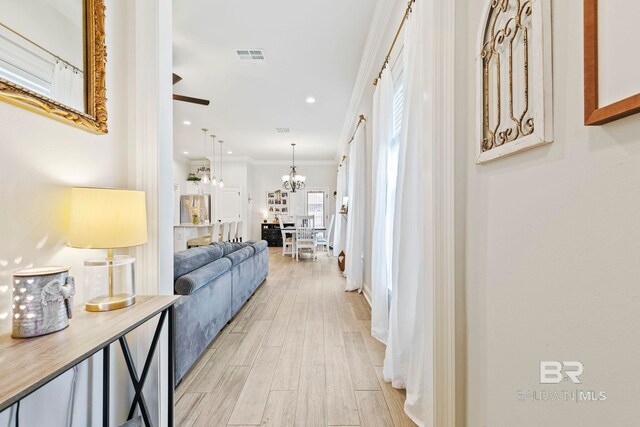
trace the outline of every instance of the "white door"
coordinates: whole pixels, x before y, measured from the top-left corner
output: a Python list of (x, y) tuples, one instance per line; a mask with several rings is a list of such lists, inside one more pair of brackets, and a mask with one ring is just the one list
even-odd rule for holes
[(239, 188), (224, 188), (221, 193), (221, 200), (220, 204), (222, 217), (222, 222), (237, 221), (242, 220), (241, 203), (241, 192)]

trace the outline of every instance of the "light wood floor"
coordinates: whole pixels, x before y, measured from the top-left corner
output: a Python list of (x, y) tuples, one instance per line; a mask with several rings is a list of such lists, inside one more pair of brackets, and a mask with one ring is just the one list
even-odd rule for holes
[(403, 413), (404, 394), (384, 382), (381, 377), (385, 347), (370, 336), (370, 309), (362, 294), (344, 292), (344, 280), (334, 259), (320, 253), (317, 260), (305, 259), (297, 261), (281, 256), (281, 248), (270, 248), (270, 276), (232, 321), (220, 334), (176, 390), (176, 425), (183, 427), (241, 426), (260, 425), (279, 427), (350, 426), (415, 426)]

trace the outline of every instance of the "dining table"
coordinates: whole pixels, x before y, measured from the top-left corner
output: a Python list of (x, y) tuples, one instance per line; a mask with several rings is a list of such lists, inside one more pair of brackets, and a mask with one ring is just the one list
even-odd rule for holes
[[(298, 228), (303, 228), (305, 227), (301, 227), (289, 226), (290, 227), (285, 227), (281, 229), (285, 234), (290, 234), (294, 237)], [(314, 227), (312, 231), (316, 234), (322, 233), (327, 231), (327, 227)], [(295, 245), (295, 239), (294, 242), (294, 248), (292, 251), (292, 258), (295, 258), (295, 252), (296, 254)]]

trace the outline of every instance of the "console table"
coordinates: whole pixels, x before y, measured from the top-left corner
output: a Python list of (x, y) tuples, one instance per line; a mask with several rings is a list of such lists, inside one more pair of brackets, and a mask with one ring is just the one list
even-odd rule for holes
[[(165, 320), (168, 316), (168, 426), (173, 427), (174, 367), (174, 305), (180, 296), (136, 296), (136, 304), (116, 311), (90, 313), (79, 307), (75, 309), (74, 316), (70, 321), (70, 326), (62, 331), (35, 338), (14, 339), (7, 335), (0, 335), (0, 412), (10, 407), (70, 369), (100, 351), (103, 353), (103, 427), (109, 427), (110, 387), (110, 344), (119, 341), (135, 391), (135, 395), (129, 411), (128, 419), (132, 419), (135, 409), (139, 406), (144, 422), (148, 427), (152, 426), (142, 389), (148, 374)], [(141, 373), (138, 375), (125, 335), (155, 317), (160, 317)]]
[[(261, 223), (261, 239), (267, 241), (269, 247), (282, 247), (283, 245), (281, 229), (279, 223)], [(292, 223), (284, 223), (283, 225), (286, 227), (295, 225)]]

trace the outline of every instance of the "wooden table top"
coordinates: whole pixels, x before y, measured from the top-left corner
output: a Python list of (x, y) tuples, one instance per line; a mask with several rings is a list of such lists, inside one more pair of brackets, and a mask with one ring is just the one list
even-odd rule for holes
[(10, 334), (0, 335), (0, 412), (82, 361), (123, 335), (134, 329), (175, 303), (181, 297), (170, 295), (161, 296), (136, 296), (136, 303), (129, 307), (114, 311), (89, 313), (82, 306), (74, 307), (74, 314), (69, 326), (64, 330), (40, 337), (16, 339), (11, 338)]

